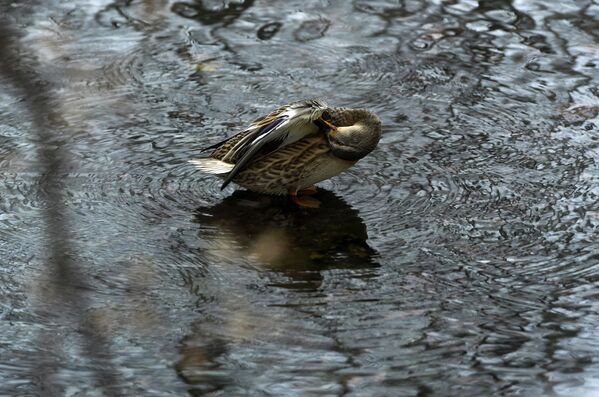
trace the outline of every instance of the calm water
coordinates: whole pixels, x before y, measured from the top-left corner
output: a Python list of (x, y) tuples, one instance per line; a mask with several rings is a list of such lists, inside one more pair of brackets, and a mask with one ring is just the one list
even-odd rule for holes
[[(599, 3), (586, 0), (271, 1), (51, 0), (42, 2), (7, 2), (1, 7), (0, 146), (0, 396), (599, 396), (599, 43)], [(318, 96), (337, 106), (367, 107), (379, 115), (385, 125), (379, 148), (347, 172), (321, 185), (319, 210), (299, 210), (284, 199), (229, 189), (219, 191), (220, 181), (195, 171), (187, 162), (203, 147), (236, 132), (251, 120), (284, 102)]]

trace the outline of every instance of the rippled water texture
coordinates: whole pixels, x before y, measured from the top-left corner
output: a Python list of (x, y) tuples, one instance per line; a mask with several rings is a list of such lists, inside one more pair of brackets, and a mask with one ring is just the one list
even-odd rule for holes
[[(0, 396), (594, 396), (599, 395), (599, 138), (599, 4), (586, 0), (270, 1), (52, 0), (40, 2), (3, 2), (0, 40)], [(220, 188), (218, 179), (197, 172), (186, 162), (203, 148), (237, 131), (254, 118), (285, 102), (318, 96), (337, 106), (365, 107), (378, 113), (385, 126), (379, 148), (344, 174), (321, 184), (319, 210), (297, 209), (285, 199)]]

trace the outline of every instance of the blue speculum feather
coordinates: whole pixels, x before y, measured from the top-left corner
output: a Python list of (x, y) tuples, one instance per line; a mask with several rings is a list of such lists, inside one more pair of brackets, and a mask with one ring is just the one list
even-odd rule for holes
[(286, 117), (282, 117), (274, 120), (270, 123), (262, 128), (262, 129), (258, 131), (257, 136), (253, 140), (249, 142), (234, 155), (238, 159), (242, 157), (259, 138), (263, 137), (286, 120)]
[(259, 131), (259, 135), (257, 138), (265, 135), (270, 131), (275, 128), (287, 119), (287, 117), (282, 117), (274, 120), (271, 123), (264, 127)]

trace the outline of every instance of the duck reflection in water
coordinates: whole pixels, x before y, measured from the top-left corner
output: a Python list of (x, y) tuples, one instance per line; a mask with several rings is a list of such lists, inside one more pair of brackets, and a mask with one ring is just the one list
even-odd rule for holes
[(376, 267), (373, 257), (376, 252), (365, 242), (368, 238), (366, 227), (356, 210), (335, 194), (322, 188), (314, 195), (322, 204), (320, 208), (308, 210), (297, 208), (284, 197), (258, 194), (248, 191), (237, 191), (213, 207), (199, 208), (196, 213), (195, 221), (201, 225), (202, 238), (212, 239), (231, 240), (227, 246), (236, 248), (227, 251), (226, 255), (246, 257), (257, 261), (273, 270), (280, 271), (290, 274), (331, 269)]
[[(340, 279), (358, 277), (365, 280), (375, 277), (379, 266), (376, 262), (376, 252), (365, 242), (368, 238), (366, 227), (357, 210), (330, 191), (319, 189), (315, 196), (322, 203), (319, 209), (300, 209), (284, 196), (273, 196), (238, 190), (214, 206), (199, 208), (193, 220), (199, 224), (200, 238), (218, 248), (214, 255), (221, 256), (215, 262), (235, 262), (247, 258), (274, 273), (271, 282), (265, 281), (269, 287), (282, 288), (290, 292), (282, 302), (277, 298), (272, 301), (280, 308), (265, 311), (262, 305), (255, 306), (249, 303), (254, 298), (242, 299), (236, 294), (234, 299), (220, 298), (217, 305), (208, 304), (203, 310), (218, 319), (216, 326), (204, 318), (194, 324), (191, 331), (181, 342), (181, 358), (176, 366), (177, 373), (187, 383), (193, 386), (193, 396), (236, 387), (251, 380), (240, 379), (238, 372), (227, 365), (227, 355), (248, 340), (253, 344), (268, 334), (269, 342), (275, 338), (283, 347), (297, 343), (294, 336), (299, 322), (288, 321), (298, 300), (305, 298), (305, 293), (325, 288), (323, 281), (326, 275)], [(290, 303), (290, 308), (280, 309)]]

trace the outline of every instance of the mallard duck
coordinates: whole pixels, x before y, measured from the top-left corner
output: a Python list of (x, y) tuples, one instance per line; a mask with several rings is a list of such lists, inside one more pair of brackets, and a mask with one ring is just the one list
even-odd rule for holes
[(373, 150), (378, 143), (381, 133), (381, 123), (377, 116), (368, 110), (331, 107), (321, 100), (306, 100), (288, 104), (277, 109), (251, 123), (249, 127), (217, 144), (202, 149), (214, 151), (207, 157), (195, 159), (189, 161), (202, 171), (217, 175), (224, 179), (221, 189), (225, 188), (231, 181), (251, 191), (270, 194), (289, 194), (294, 202), (303, 207), (318, 207), (319, 202), (313, 198), (302, 195), (316, 192), (315, 184), (338, 174), (350, 167)]

